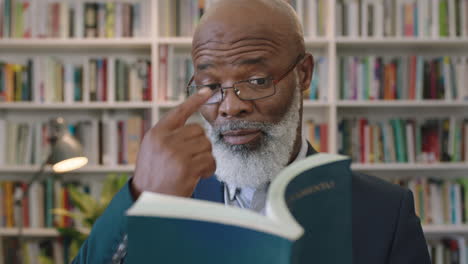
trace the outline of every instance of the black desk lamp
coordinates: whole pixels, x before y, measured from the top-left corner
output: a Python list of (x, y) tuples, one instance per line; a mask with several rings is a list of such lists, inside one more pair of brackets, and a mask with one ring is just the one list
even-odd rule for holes
[(87, 164), (88, 160), (84, 155), (82, 146), (69, 132), (66, 126), (63, 118), (56, 118), (49, 121), (50, 135), (51, 151), (46, 161), (42, 163), (40, 169), (30, 179), (27, 184), (26, 190), (23, 193), (22, 188), (15, 188), (15, 206), (19, 206), (18, 231), (18, 236), (21, 244), (23, 237), (23, 200), (28, 197), (31, 185), (35, 182), (40, 180), (44, 172), (46, 165), (52, 165), (52, 170), (56, 173), (66, 173), (80, 168)]

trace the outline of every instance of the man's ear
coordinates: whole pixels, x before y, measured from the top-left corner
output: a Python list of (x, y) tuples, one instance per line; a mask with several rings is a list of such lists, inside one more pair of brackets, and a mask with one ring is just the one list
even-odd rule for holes
[(306, 53), (300, 64), (298, 64), (297, 69), (298, 71), (299, 83), (301, 87), (301, 91), (304, 91), (308, 89), (312, 80), (314, 67), (314, 59), (311, 53)]

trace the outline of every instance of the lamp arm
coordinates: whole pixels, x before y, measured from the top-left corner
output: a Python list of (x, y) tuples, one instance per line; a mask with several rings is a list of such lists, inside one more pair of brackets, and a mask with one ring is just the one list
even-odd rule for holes
[(27, 183), (27, 185), (25, 193), (23, 193), (22, 197), (27, 197), (29, 194), (29, 192), (31, 185), (40, 179), (44, 172), (45, 168), (49, 161), (50, 157), (50, 154), (49, 156), (41, 165), (39, 170), (33, 174), (33, 175), (29, 180)]
[(41, 164), (40, 169), (36, 172), (32, 176), (27, 183), (25, 192), (19, 188), (16, 189), (14, 194), (15, 202), (15, 206), (19, 207), (18, 213), (19, 211), (18, 224), (17, 222), (18, 230), (18, 239), (21, 246), (22, 243), (24, 238), (23, 237), (23, 225), (24, 217), (23, 213), (24, 203), (23, 204), (24, 199), (28, 197), (29, 196), (29, 192), (32, 184), (39, 180), (43, 174), (46, 166), (48, 164), (51, 155), (49, 155), (47, 159)]

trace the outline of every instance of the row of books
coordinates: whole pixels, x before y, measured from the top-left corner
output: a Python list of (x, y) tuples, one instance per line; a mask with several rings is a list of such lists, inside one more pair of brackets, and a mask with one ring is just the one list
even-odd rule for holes
[(314, 149), (318, 152), (327, 152), (329, 151), (328, 146), (328, 124), (326, 123), (318, 123), (313, 120), (307, 120), (305, 123), (304, 132), (308, 140)]
[(428, 249), (433, 264), (468, 264), (468, 257), (467, 253), (468, 247), (466, 243), (466, 238), (462, 236), (456, 236), (454, 237), (449, 237), (435, 240), (433, 239), (428, 241)]
[(446, 162), (459, 162), (468, 160), (468, 121), (454, 117), (447, 118), (409, 119), (394, 118), (387, 120), (371, 120), (364, 118), (345, 118), (339, 122), (338, 132), (339, 146), (339, 153), (352, 157), (354, 162), (365, 163), (423, 163)]
[(21, 241), (15, 237), (8, 237), (0, 240), (0, 264), (23, 264), (46, 263), (63, 264), (70, 263), (70, 239), (28, 239)]
[[(79, 140), (83, 147), (85, 156), (89, 158), (89, 165), (102, 165), (109, 166), (131, 164), (135, 164), (140, 142), (146, 130), (149, 129), (149, 122), (146, 110), (143, 115), (129, 114), (119, 113), (119, 116), (112, 116), (108, 113), (103, 113), (100, 120), (94, 119), (76, 120), (68, 123), (69, 131)], [(24, 165), (41, 164), (46, 158), (50, 151), (49, 132), (48, 123), (35, 121), (25, 122), (9, 120), (0, 120), (0, 165)]]
[(33, 94), (33, 81), (32, 70), (33, 68), (31, 59), (24, 64), (19, 64), (7, 63), (0, 60), (0, 102), (25, 101), (32, 101)]
[(137, 37), (147, 36), (149, 31), (148, 26), (149, 19), (150, 1), (142, 0), (137, 2), (133, 1), (121, 2), (123, 1), (112, 1), (94, 2), (79, 0), (48, 1), (38, 0), (0, 0), (0, 38), (93, 38), (97, 37), (104, 38)]
[(420, 38), (461, 37), (468, 37), (468, 0), (382, 0), (338, 0), (336, 4), (336, 32), (338, 36), (359, 37), (416, 37)]
[[(206, 9), (207, 9), (219, 0), (159, 0), (159, 10), (158, 14), (160, 23), (159, 28), (160, 36), (192, 36), (195, 28)], [(329, 1), (325, 0), (293, 0), (289, 1), (298, 14), (299, 18), (302, 23), (304, 28), (304, 32), (306, 36), (325, 36), (327, 31), (327, 17), (329, 5)]]
[(328, 101), (328, 86), (329, 88), (328, 81), (329, 65), (327, 57), (318, 56), (313, 58), (315, 59), (314, 66), (314, 70), (311, 83), (309, 89), (305, 91), (303, 99), (323, 101)]
[(187, 53), (176, 53), (173, 46), (165, 45), (160, 45), (159, 48), (158, 87), (158, 92), (157, 97), (158, 101), (182, 101), (186, 96), (186, 87), (192, 76), (193, 76), (194, 70), (192, 62), (191, 55)]
[(327, 26), (329, 24), (327, 20), (328, 18), (328, 10), (330, 7), (330, 1), (326, 0), (292, 0), (290, 2), (293, 7), (296, 11), (301, 22), (303, 27), (304, 35), (308, 37), (326, 36), (328, 31)]
[(35, 57), (28, 59), (24, 62), (10, 62), (0, 61), (0, 102), (33, 101), (38, 103), (61, 102), (67, 103), (97, 101), (103, 102), (110, 101), (151, 101), (152, 93), (151, 63), (149, 59), (139, 58), (123, 58), (111, 57), (97, 58), (91, 57), (83, 58)]
[(433, 224), (436, 225), (459, 225), (468, 223), (468, 178), (463, 178), (446, 180), (430, 178), (415, 178), (417, 179), (405, 180), (396, 179), (392, 182), (408, 188), (412, 191), (414, 198), (415, 211), (420, 219), (422, 224), (427, 225)]
[(33, 183), (30, 187), (29, 195), (23, 199), (23, 207), (20, 207), (15, 204), (15, 192), (19, 189), (25, 191), (27, 187), (27, 183), (16, 181), (4, 181), (0, 182), (0, 196), (2, 201), (0, 204), (0, 227), (9, 228), (18, 227), (21, 220), (24, 228), (41, 228), (64, 227), (76, 227), (83, 228), (81, 221), (74, 222), (73, 219), (67, 216), (55, 215), (52, 211), (56, 208), (63, 208), (78, 214), (79, 212), (70, 197), (69, 187), (72, 186), (81, 191), (88, 193), (94, 198), (99, 199), (102, 187), (102, 183), (98, 181), (92, 183), (65, 182), (60, 178), (49, 177), (43, 181)]
[(159, 0), (158, 12), (159, 30), (159, 36), (165, 37), (174, 36), (192, 36), (195, 28), (206, 9), (207, 9), (219, 0)]
[(412, 55), (408, 56), (385, 57), (379, 56), (348, 56), (339, 58), (340, 90), (340, 99), (349, 100), (420, 100), (427, 99), (464, 100), (468, 99), (468, 57), (451, 57), (447, 56), (439, 57), (429, 57)]

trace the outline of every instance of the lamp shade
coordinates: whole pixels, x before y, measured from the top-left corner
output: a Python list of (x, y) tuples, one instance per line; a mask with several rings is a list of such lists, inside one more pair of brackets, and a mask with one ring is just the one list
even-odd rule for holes
[(87, 164), (88, 160), (84, 155), (82, 146), (81, 145), (76, 138), (73, 137), (66, 129), (63, 118), (58, 118), (51, 121), (51, 126), (53, 135), (51, 153), (48, 162), (50, 164), (52, 164), (52, 169), (57, 173), (62, 173), (71, 171), (79, 168)]

